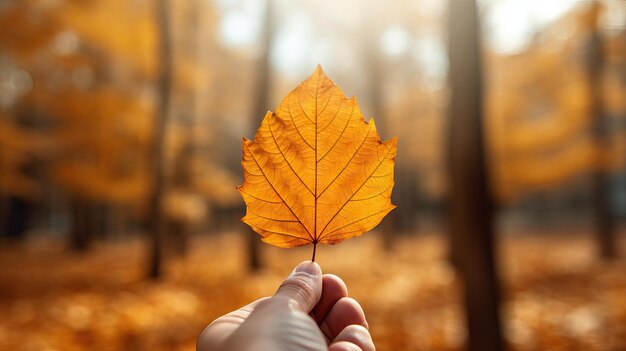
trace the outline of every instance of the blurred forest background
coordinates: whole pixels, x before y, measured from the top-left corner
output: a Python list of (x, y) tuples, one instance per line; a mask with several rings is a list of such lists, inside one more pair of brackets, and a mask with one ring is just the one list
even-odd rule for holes
[(238, 220), (246, 211), (235, 187), (242, 182), (240, 136), (252, 137), (264, 114), (320, 64), (345, 93), (356, 96), (366, 118), (374, 117), (383, 139), (399, 136), (393, 203), (399, 206), (373, 232), (335, 246), (318, 248), (318, 260), (324, 271), (344, 277), (352, 295), (363, 304), (378, 350), (626, 350), (626, 235), (626, 1), (526, 0), (396, 0), (392, 1), (234, 0), (0, 0), (0, 350), (190, 350), (203, 327), (216, 317), (261, 296), (270, 295), (295, 264), (310, 257), (310, 247), (285, 250), (261, 244), (258, 236)]

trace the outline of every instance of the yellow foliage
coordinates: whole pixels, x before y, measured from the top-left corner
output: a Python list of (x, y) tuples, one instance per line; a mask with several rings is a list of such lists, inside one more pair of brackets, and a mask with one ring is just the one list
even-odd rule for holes
[(157, 61), (155, 50), (157, 40), (153, 20), (154, 11), (149, 1), (136, 1), (111, 0), (107, 1), (73, 2), (63, 2), (61, 7), (56, 11), (60, 22), (80, 34), (81, 38), (100, 48), (104, 49), (106, 53), (130, 63), (144, 74), (150, 76), (156, 71)]
[(237, 193), (234, 189), (236, 184), (236, 178), (229, 171), (214, 164), (206, 162), (195, 162), (193, 174), (193, 190), (203, 196), (212, 203), (216, 204), (223, 207), (233, 207), (237, 202)]
[(206, 215), (207, 209), (203, 197), (197, 194), (189, 192), (175, 190), (171, 190), (165, 195), (164, 204), (164, 211), (168, 219), (185, 223), (196, 223), (202, 220)]

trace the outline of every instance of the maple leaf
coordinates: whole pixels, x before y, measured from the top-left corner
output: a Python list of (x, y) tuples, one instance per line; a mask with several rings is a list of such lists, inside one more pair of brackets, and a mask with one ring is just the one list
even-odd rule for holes
[(246, 214), (242, 220), (260, 234), (264, 242), (280, 247), (291, 247), (313, 244), (313, 261), (317, 243), (334, 244), (359, 235), (373, 228), (395, 207), (390, 200), (392, 190), (397, 138), (382, 143), (373, 120), (365, 121), (354, 97), (349, 99), (327, 76), (319, 65), (314, 73), (286, 96), (274, 113), (268, 111), (252, 142), (244, 138), (242, 142), (243, 155), (244, 183), (238, 188), (247, 206)]

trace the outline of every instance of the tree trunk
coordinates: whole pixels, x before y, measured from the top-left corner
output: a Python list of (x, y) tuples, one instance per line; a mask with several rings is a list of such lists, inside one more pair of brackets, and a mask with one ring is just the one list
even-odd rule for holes
[(179, 220), (170, 220), (168, 227), (170, 241), (174, 250), (173, 251), (175, 255), (181, 258), (186, 257), (188, 252), (189, 246), (188, 234), (189, 230), (188, 228), (188, 224), (183, 221)]
[(71, 225), (69, 239), (69, 246), (71, 250), (79, 252), (85, 251), (89, 249), (94, 235), (95, 224), (94, 221), (92, 204), (85, 200), (77, 196), (72, 197), (71, 210)]
[[(258, 62), (258, 73), (255, 102), (254, 103), (252, 125), (257, 126), (264, 117), (269, 108), (269, 94), (271, 86), (271, 81), (269, 61), (269, 53), (271, 49), (273, 33), (272, 24), (273, 7), (272, 0), (267, 0), (265, 14), (262, 36), (262, 53)], [(260, 252), (261, 248), (259, 235), (246, 225), (246, 234), (248, 257), (248, 266), (250, 270), (255, 271), (262, 267)]]
[[(376, 123), (377, 129), (385, 131), (386, 122), (383, 90), (384, 70), (379, 43), (379, 38), (382, 28), (380, 25), (369, 26), (365, 35), (359, 35), (362, 56), (367, 76), (367, 94), (371, 108), (371, 112)], [(402, 197), (401, 193), (405, 191), (406, 184), (399, 180), (403, 176), (401, 167), (396, 163), (395, 183), (394, 190), (392, 194), (392, 202), (398, 207), (385, 218), (380, 228), (382, 233), (381, 237), (383, 249), (388, 253), (392, 254), (397, 237), (397, 233), (401, 230), (398, 225), (402, 221), (407, 209), (404, 205), (399, 203), (400, 198)], [(384, 139), (384, 135), (380, 136)]]
[(486, 164), (483, 120), (482, 93), (482, 71), (480, 33), (477, 10), (475, 1), (463, 0), (451, 0), (449, 10), (449, 41), (450, 123), (448, 139), (448, 169), (450, 176), (450, 236), (453, 258), (464, 286), (465, 311), (469, 334), (468, 341), (468, 351), (495, 351), (504, 349), (500, 330), (499, 309), (500, 296), (495, 264), (494, 253), (493, 205), (488, 186), (488, 172)]
[(152, 190), (149, 202), (149, 213), (147, 218), (150, 241), (150, 250), (148, 266), (148, 278), (156, 279), (162, 276), (164, 227), (163, 200), (165, 185), (163, 169), (164, 165), (164, 145), (170, 99), (170, 91), (172, 71), (171, 62), (171, 49), (169, 21), (169, 16), (166, 0), (156, 0), (156, 21), (159, 38), (159, 49), (160, 67), (158, 87), (158, 104), (154, 121), (152, 155)]
[(247, 242), (248, 260), (248, 268), (252, 271), (258, 271), (262, 267), (261, 254), (261, 241), (257, 233), (256, 233), (250, 229), (249, 230)]
[(14, 240), (23, 240), (28, 226), (32, 206), (30, 202), (19, 197), (14, 196), (10, 196), (7, 198), (0, 198), (0, 201), (4, 204), (4, 208), (0, 208), (1, 213), (0, 222), (2, 225), (2, 230), (0, 236), (6, 236)]
[(616, 257), (615, 244), (615, 228), (610, 206), (610, 180), (609, 173), (602, 161), (602, 156), (608, 148), (608, 125), (602, 101), (602, 72), (604, 64), (603, 45), (601, 35), (598, 29), (598, 18), (600, 14), (600, 2), (594, 2), (591, 9), (589, 26), (590, 36), (587, 45), (587, 73), (589, 88), (591, 95), (591, 105), (590, 112), (592, 116), (594, 142), (598, 152), (598, 163), (595, 167), (591, 180), (593, 213), (597, 243), (597, 248), (599, 256), (604, 259), (611, 259)]

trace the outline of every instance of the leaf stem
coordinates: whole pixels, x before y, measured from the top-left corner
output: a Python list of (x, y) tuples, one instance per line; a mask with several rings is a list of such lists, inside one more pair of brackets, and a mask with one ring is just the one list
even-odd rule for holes
[(315, 262), (316, 250), (317, 244), (315, 241), (313, 244), (313, 249), (312, 260), (310, 261)]

